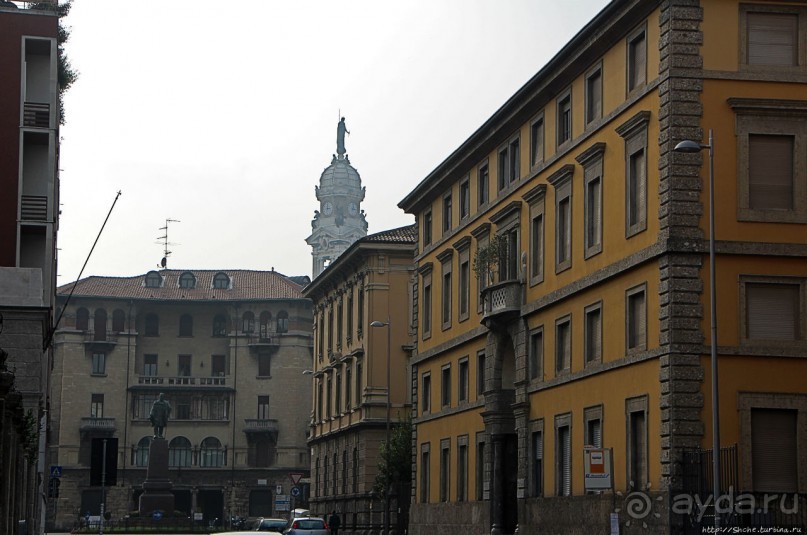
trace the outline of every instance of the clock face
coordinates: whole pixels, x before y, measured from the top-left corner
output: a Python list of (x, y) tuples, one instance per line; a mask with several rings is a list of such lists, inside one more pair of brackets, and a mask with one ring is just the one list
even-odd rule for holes
[(348, 208), (351, 215), (356, 215), (358, 211), (357, 205), (354, 203), (350, 203)]
[(323, 214), (328, 215), (332, 214), (333, 210), (333, 204), (329, 201), (323, 205)]

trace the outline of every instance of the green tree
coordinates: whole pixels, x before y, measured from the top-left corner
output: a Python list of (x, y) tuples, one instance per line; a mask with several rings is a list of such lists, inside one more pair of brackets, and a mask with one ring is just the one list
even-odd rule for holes
[(54, 0), (48, 1), (33, 2), (29, 5), (29, 9), (51, 11), (56, 13), (59, 18), (57, 42), (58, 60), (58, 80), (59, 94), (60, 124), (65, 124), (65, 116), (63, 95), (78, 78), (78, 73), (72, 67), (64, 49), (64, 45), (68, 41), (70, 34), (70, 30), (64, 25), (62, 21), (68, 14), (72, 5), (72, 0), (66, 0), (60, 3)]
[(394, 489), (398, 494), (405, 493), (411, 484), (412, 460), (412, 423), (409, 417), (404, 420), (400, 421), (392, 427), (389, 444), (383, 441), (380, 450), (380, 460), (378, 466), (378, 471), (374, 486), (374, 491), (383, 498), (389, 489)]

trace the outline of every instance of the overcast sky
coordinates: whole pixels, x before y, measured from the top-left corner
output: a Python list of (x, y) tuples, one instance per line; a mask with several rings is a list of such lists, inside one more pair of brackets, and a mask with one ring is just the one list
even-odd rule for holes
[(72, 30), (66, 53), (80, 77), (65, 97), (67, 125), (61, 129), (61, 217), (59, 237), (59, 285), (75, 281), (118, 190), (123, 191), (83, 275), (129, 276), (157, 268), (163, 255), (159, 239), (167, 217), (181, 222), (169, 224), (169, 269), (274, 269), (288, 275), (311, 275), (311, 250), (305, 242), (317, 203), (313, 190), (336, 148), (336, 128), (340, 110), (351, 133), (346, 139), (347, 152), (367, 191), (363, 205), (371, 233), (412, 223), (415, 218), (396, 207), (399, 201), (466, 139), (608, 2), (604, 0), (480, 0), (336, 1), (242, 0), (237, 2), (76, 0), (66, 23)]

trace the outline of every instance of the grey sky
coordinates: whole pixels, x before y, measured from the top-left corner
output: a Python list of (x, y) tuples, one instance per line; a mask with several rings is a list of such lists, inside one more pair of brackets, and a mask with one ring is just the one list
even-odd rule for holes
[(305, 243), (315, 208), (314, 186), (336, 150), (336, 127), (340, 108), (350, 131), (345, 147), (368, 192), (363, 205), (371, 233), (413, 222), (396, 204), (491, 115), (606, 4), (606, 0), (539, 0), (297, 1), (183, 2), (76, 0), (66, 23), (73, 29), (66, 51), (80, 77), (66, 96), (67, 124), (62, 131), (59, 285), (75, 280), (118, 189), (123, 192), (84, 275), (134, 275), (158, 267), (163, 249), (156, 242), (167, 217), (182, 221), (170, 225), (171, 269), (274, 269), (289, 275), (311, 275), (311, 250)]

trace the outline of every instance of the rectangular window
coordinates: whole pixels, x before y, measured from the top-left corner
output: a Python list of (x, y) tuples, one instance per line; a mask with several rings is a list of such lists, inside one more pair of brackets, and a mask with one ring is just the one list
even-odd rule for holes
[(154, 354), (144, 354), (143, 375), (146, 376), (158, 376), (158, 355)]
[(442, 367), (441, 372), (441, 403), (442, 407), (451, 407), (451, 369), (450, 364)]
[(537, 497), (541, 497), (543, 494), (543, 431), (537, 431), (532, 433), (532, 468), (531, 472), (532, 482), (532, 496)]
[(483, 397), (485, 389), (486, 371), (486, 355), (484, 350), (477, 353), (477, 374), (476, 391), (477, 397)]
[(211, 355), (211, 377), (221, 377), (225, 376), (226, 372), (226, 355)]
[(344, 333), (343, 330), (343, 315), (344, 303), (341, 298), (336, 305), (337, 314), (336, 327), (336, 346), (337, 350), (341, 350), (342, 346), (342, 341)]
[(797, 429), (798, 411), (781, 409), (751, 409), (751, 451), (753, 491), (760, 492), (796, 493), (798, 489), (798, 458)]
[(805, 9), (799, 9), (794, 6), (757, 6), (741, 4), (741, 49), (744, 66), (747, 70), (778, 69), (785, 69), (798, 66), (804, 60), (800, 57), (799, 42), (799, 17), (805, 15)]
[(459, 254), (459, 263), (459, 307), (458, 318), (461, 322), (469, 317), (470, 289), (470, 262), (468, 249), (467, 248)]
[(530, 268), (531, 282), (534, 284), (543, 281), (544, 251), (544, 215), (542, 211), (532, 217), (530, 230), (531, 236), (530, 235), (531, 257)]
[(633, 483), (632, 488), (645, 488), (648, 480), (648, 468), (647, 461), (648, 457), (647, 416), (647, 397), (626, 399), (627, 421), (627, 428), (628, 432), (627, 443), (628, 449), (626, 457), (628, 469), (628, 481)]
[(102, 352), (94, 352), (92, 355), (92, 375), (103, 375), (107, 372), (105, 371), (106, 365), (106, 354)]
[(332, 379), (329, 375), (326, 380), (325, 406), (325, 417), (329, 419), (333, 416), (332, 407), (332, 392), (333, 390)]
[(559, 147), (570, 140), (572, 136), (572, 114), (571, 91), (567, 90), (565, 94), (557, 99), (557, 146)]
[(601, 405), (584, 409), (585, 434), (584, 439), (585, 445), (601, 448), (603, 444), (602, 437), (602, 414), (603, 412), (602, 405)]
[(353, 337), (354, 321), (354, 302), (353, 287), (349, 287), (348, 290), (347, 304), (346, 317), (346, 336), (347, 342), (349, 345)]
[(429, 444), (427, 443), (421, 445), (420, 466), (420, 503), (428, 503), (430, 491), (429, 487), (430, 477), (430, 459)]
[(178, 355), (177, 375), (181, 377), (188, 377), (192, 375), (192, 369), (191, 365), (192, 355)]
[(632, 153), (628, 156), (627, 193), (627, 206), (626, 223), (630, 234), (646, 229), (647, 198), (646, 193), (646, 160), (644, 148)]
[(337, 371), (335, 377), (335, 412), (337, 416), (341, 414), (342, 408), (342, 377), (341, 372)]
[(358, 361), (356, 364), (356, 386), (357, 406), (361, 406), (362, 402), (363, 386), (363, 367), (362, 362)]
[(585, 334), (584, 332), (585, 345), (584, 349), (585, 353), (585, 361), (586, 365), (597, 362), (601, 362), (602, 358), (602, 304), (598, 303), (585, 308)]
[(351, 364), (347, 364), (345, 370), (345, 406), (346, 410), (350, 410), (352, 407), (352, 369), (350, 365)]
[(258, 396), (258, 403), (257, 420), (266, 420), (270, 419), (270, 405), (269, 396)]
[(489, 168), (487, 162), (478, 166), (477, 177), (477, 194), (478, 206), (482, 206), (488, 203), (489, 187)]
[(517, 226), (502, 232), (501, 237), (504, 237), (505, 247), (499, 260), (499, 281), (513, 281), (519, 279), (520, 246)]
[(423, 295), (421, 308), (422, 316), (422, 335), (424, 340), (428, 339), (431, 335), (432, 311), (432, 287), (431, 283), (432, 279), (431, 272), (422, 276), (423, 284)]
[(443, 198), (442, 225), (443, 234), (447, 234), (452, 228), (452, 197), (450, 193)]
[(446, 329), (451, 326), (452, 276), (451, 270), (452, 266), (451, 258), (447, 261), (442, 263), (442, 277), (441, 320), (442, 328)]
[(103, 418), (104, 412), (104, 394), (91, 394), (91, 409), (90, 416), (93, 418)]
[(459, 187), (460, 209), (460, 220), (466, 219), (470, 214), (470, 184), (467, 178), (462, 182), (461, 182)]
[(644, 285), (632, 289), (627, 292), (626, 300), (627, 318), (626, 316), (627, 330), (626, 337), (627, 341), (626, 346), (628, 351), (635, 350), (645, 350), (647, 346), (646, 341), (646, 297)]
[(440, 464), (440, 502), (448, 502), (450, 498), (450, 440), (446, 439), (441, 441)]
[(587, 74), (586, 79), (585, 91), (586, 109), (586, 123), (587, 125), (602, 117), (602, 95), (603, 91), (602, 78), (602, 68), (599, 66)]
[(498, 157), (498, 191), (504, 190), (510, 182), (509, 174), (510, 166), (508, 154), (508, 148), (505, 146), (499, 150)]
[(794, 205), (793, 171), (795, 136), (789, 135), (773, 135), (749, 134), (748, 139), (749, 156), (748, 161), (748, 205), (751, 210), (792, 210)]
[(571, 267), (572, 231), (572, 177), (573, 167), (569, 164), (548, 179), (555, 189), (555, 264), (556, 274)]
[[(476, 273), (477, 277), (477, 290), (476, 294), (477, 298), (477, 312), (482, 312), (483, 302), (483, 292), (491, 282), (488, 273), (483, 272), (485, 270), (481, 270)], [(486, 232), (485, 234), (477, 236), (477, 254), (482, 250), (484, 250), (489, 244), (489, 234)]]
[(357, 301), (357, 338), (360, 339), (362, 338), (362, 334), (364, 313), (364, 287), (362, 286), (358, 288)]
[(482, 501), (485, 495), (484, 491), (485, 475), (485, 448), (484, 433), (482, 432), (477, 433), (475, 470), (476, 486), (476, 501)]
[(334, 306), (332, 303), (328, 311), (327, 321), (328, 337), (328, 341), (327, 352), (329, 357), (333, 356), (334, 343), (335, 339), (334, 332)]
[(801, 284), (755, 282), (745, 284), (745, 292), (746, 338), (750, 340), (777, 340), (792, 341), (801, 340)]
[(544, 161), (544, 124), (543, 113), (538, 118), (534, 119), (530, 127), (530, 158), (531, 166), (534, 167), (538, 165)]
[(571, 415), (567, 414), (555, 417), (555, 432), (556, 442), (555, 449), (556, 453), (555, 457), (556, 491), (557, 496), (571, 496), (571, 464), (572, 460), (571, 455)]
[(429, 246), (432, 242), (432, 213), (430, 209), (429, 211), (425, 212), (423, 216), (423, 240), (424, 246)]
[(529, 360), (529, 376), (531, 380), (543, 381), (543, 329), (542, 327), (531, 333), (530, 337)]
[(556, 322), (556, 338), (555, 343), (556, 371), (556, 375), (569, 371), (571, 362), (571, 316), (566, 316)]
[(459, 361), (458, 366), (458, 402), (463, 403), (468, 401), (469, 375), (468, 358), (466, 357)]
[(260, 353), (257, 355), (258, 365), (258, 376), (263, 377), (271, 377), (271, 355), (268, 353)]
[(603, 194), (602, 190), (603, 184), (602, 176), (603, 168), (603, 156), (605, 149), (605, 143), (596, 143), (575, 158), (584, 168), (584, 257), (588, 258), (602, 251)]
[(430, 373), (424, 373), (422, 377), (421, 400), (421, 408), (423, 414), (427, 414), (430, 412), (431, 402), (431, 378)]
[(468, 437), (466, 435), (457, 438), (457, 482), (456, 486), (457, 490), (457, 502), (467, 501), (468, 497)]
[(178, 396), (175, 398), (176, 400), (175, 408), (176, 412), (176, 419), (181, 420), (190, 420), (192, 416), (191, 408), (192, 404), (191, 398), (188, 396)]
[(647, 66), (646, 55), (646, 46), (645, 29), (642, 27), (631, 34), (627, 40), (627, 88), (629, 93), (636, 89), (645, 85), (646, 81)]
[(508, 173), (510, 183), (515, 182), (519, 180), (520, 176), (520, 149), (519, 138), (517, 137), (510, 141), (508, 154), (509, 160), (509, 169)]

